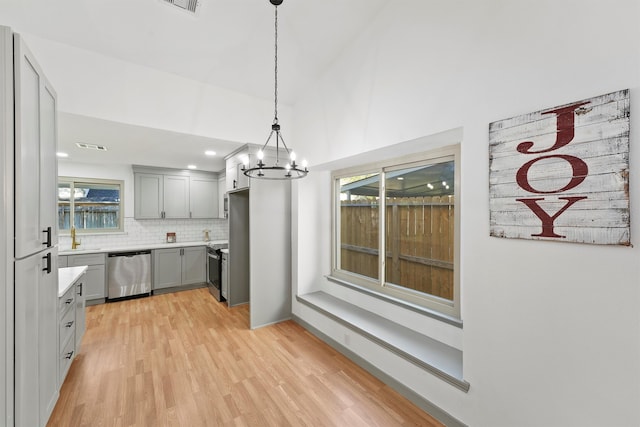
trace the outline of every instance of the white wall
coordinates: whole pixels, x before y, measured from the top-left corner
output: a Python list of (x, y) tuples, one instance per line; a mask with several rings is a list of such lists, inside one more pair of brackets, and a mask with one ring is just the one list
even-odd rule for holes
[[(60, 111), (112, 121), (239, 142), (258, 142), (264, 140), (273, 112), (273, 101), (259, 99), (239, 93), (193, 81), (168, 73), (126, 62), (85, 50), (47, 40), (28, 34), (22, 34), (58, 93)], [(289, 124), (291, 108), (285, 104), (279, 108), (281, 119)]]
[[(640, 303), (639, 266), (640, 248), (499, 239), (489, 237), (488, 172), (488, 123), (630, 87), (632, 114), (631, 153), (638, 151), (640, 109), (632, 107), (640, 102), (640, 2), (636, 0), (532, 1), (472, 1), (401, 0), (390, 3), (381, 13), (294, 108), (296, 152), (312, 161), (311, 176), (298, 184), (298, 194), (294, 196), (294, 290), (306, 292), (320, 288), (337, 294), (338, 288), (321, 277), (329, 272), (330, 231), (329, 184), (326, 170), (313, 179), (314, 165), (338, 162), (346, 157), (462, 126), (461, 264), (464, 374), (472, 389), (466, 394), (409, 364), (399, 363), (380, 349), (362, 342), (352, 349), (464, 423), (474, 426), (640, 426)], [(294, 301), (293, 313), (342, 342), (341, 331)], [(631, 157), (631, 221), (640, 217), (640, 186), (633, 185), (639, 163)], [(378, 311), (397, 321), (400, 316), (378, 301)], [(631, 240), (637, 246), (638, 226), (632, 221)]]
[(110, 165), (86, 164), (73, 162), (62, 159), (58, 161), (58, 176), (101, 179), (120, 180), (124, 181), (124, 205), (125, 209), (124, 213), (125, 217), (134, 217), (134, 177), (131, 165)]

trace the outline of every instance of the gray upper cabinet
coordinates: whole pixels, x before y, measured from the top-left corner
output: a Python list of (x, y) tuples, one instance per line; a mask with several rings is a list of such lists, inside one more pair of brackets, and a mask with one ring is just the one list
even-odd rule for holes
[(189, 202), (190, 198), (189, 176), (164, 175), (164, 213), (163, 217), (171, 219), (190, 218)]
[(192, 176), (190, 179), (190, 218), (214, 218), (219, 217), (218, 206), (218, 179), (214, 177), (208, 177)]
[(159, 219), (218, 218), (218, 177), (216, 173), (201, 172), (134, 166), (134, 215), (136, 219)]
[(156, 219), (162, 217), (163, 207), (163, 190), (164, 184), (162, 175), (158, 174), (136, 173), (134, 181), (134, 210), (136, 219)]

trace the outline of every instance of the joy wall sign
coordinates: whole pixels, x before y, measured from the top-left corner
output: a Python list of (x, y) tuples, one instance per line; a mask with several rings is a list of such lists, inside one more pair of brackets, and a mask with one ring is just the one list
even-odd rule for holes
[(489, 128), (490, 156), (490, 235), (498, 237), (614, 245), (630, 245), (629, 225), (629, 89), (492, 123)]

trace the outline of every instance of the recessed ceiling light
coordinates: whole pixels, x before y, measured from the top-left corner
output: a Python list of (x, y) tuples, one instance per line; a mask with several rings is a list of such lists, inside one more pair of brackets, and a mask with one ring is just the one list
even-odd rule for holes
[(191, 164), (186, 167), (189, 169), (197, 169), (197, 167), (198, 166)]
[(210, 156), (215, 156), (216, 154), (216, 152), (211, 150), (207, 150), (206, 152), (205, 150), (205, 155)]
[(56, 156), (60, 158), (65, 158), (70, 156), (66, 153), (62, 152), (58, 152), (57, 151)]

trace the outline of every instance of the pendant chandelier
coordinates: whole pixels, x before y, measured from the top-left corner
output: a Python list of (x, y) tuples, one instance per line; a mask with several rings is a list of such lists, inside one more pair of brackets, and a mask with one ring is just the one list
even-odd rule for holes
[[(305, 177), (308, 173), (306, 160), (303, 160), (300, 165), (296, 163), (296, 154), (286, 146), (281, 134), (281, 129), (278, 119), (278, 13), (278, 7), (284, 0), (270, 0), (270, 3), (274, 5), (275, 9), (275, 66), (274, 73), (275, 77), (274, 94), (274, 118), (271, 127), (271, 131), (265, 143), (257, 154), (257, 162), (251, 168), (249, 164), (243, 164), (242, 170), (245, 175), (251, 178), (278, 180), (298, 179)], [(275, 135), (275, 158), (274, 163), (268, 164), (263, 162), (265, 155), (265, 150), (270, 141)]]

